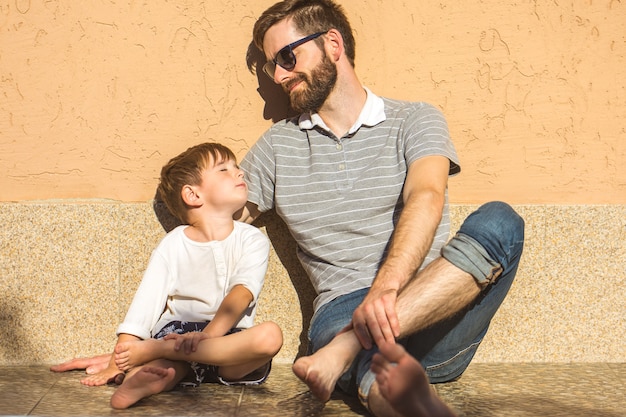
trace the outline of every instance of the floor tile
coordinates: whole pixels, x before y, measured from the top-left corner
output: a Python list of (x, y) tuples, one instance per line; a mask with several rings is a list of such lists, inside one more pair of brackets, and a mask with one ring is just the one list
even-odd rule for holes
[(28, 415), (35, 408), (37, 404), (47, 393), (54, 385), (59, 378), (49, 372), (42, 372), (42, 367), (0, 367), (0, 414), (5, 415)]
[(280, 365), (274, 367), (267, 383), (259, 386), (246, 387), (245, 396), (237, 415), (242, 416), (311, 416), (348, 416), (367, 415), (357, 399), (337, 392), (333, 394), (330, 401), (324, 404), (317, 400), (309, 391), (306, 385), (293, 376), (290, 366)]
[[(194, 388), (183, 388), (146, 398), (127, 410), (112, 410), (109, 405), (110, 398), (116, 388), (112, 386), (86, 387), (79, 383), (84, 374), (78, 371), (56, 374), (49, 372), (46, 367), (0, 367), (0, 415), (23, 416), (27, 415), (46, 416), (208, 416), (212, 417), (243, 416), (247, 417), (360, 416), (368, 415), (356, 399), (336, 392), (328, 403), (322, 404), (311, 395), (306, 386), (294, 376), (288, 364), (275, 364), (267, 382), (261, 386), (235, 387), (207, 384)], [(529, 417), (533, 416), (578, 417), (611, 417), (626, 416), (626, 363), (571, 363), (567, 364), (545, 363), (501, 364), (473, 363), (458, 381), (434, 386), (439, 395), (458, 412), (460, 417)]]
[(469, 417), (490, 416), (558, 416), (581, 417), (585, 416), (610, 417), (624, 416), (626, 411), (626, 402), (622, 383), (610, 371), (606, 364), (483, 364), (477, 363), (471, 365), (461, 379), (456, 382), (434, 386), (445, 401), (459, 411), (460, 415)]

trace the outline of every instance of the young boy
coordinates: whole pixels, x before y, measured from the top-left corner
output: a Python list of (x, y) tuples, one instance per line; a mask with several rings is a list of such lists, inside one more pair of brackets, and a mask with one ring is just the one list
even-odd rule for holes
[(233, 221), (233, 215), (247, 202), (247, 186), (231, 150), (217, 143), (204, 143), (190, 148), (170, 161), (162, 169), (158, 192), (170, 211), (184, 223), (166, 235), (152, 254), (150, 261), (124, 321), (117, 329), (118, 340), (107, 368), (82, 380), (83, 384), (93, 386), (115, 381), (121, 384), (111, 398), (111, 407), (118, 409), (127, 408), (143, 398), (173, 388), (184, 379), (191, 379), (193, 383), (218, 382), (226, 384), (263, 382), (269, 373), (271, 360), (282, 347), (282, 332), (275, 323), (267, 322), (255, 326), (253, 321), (268, 262), (269, 242), (265, 235), (253, 226)]

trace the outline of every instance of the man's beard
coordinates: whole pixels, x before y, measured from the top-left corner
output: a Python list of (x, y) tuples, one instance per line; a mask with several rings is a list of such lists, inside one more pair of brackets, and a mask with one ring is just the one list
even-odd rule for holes
[(301, 81), (302, 85), (296, 90), (288, 92), (289, 96), (291, 106), (296, 112), (300, 113), (309, 112), (314, 113), (318, 112), (335, 86), (337, 78), (337, 68), (325, 53), (321, 61), (311, 72), (310, 77), (302, 73), (297, 73), (285, 86), (287, 92), (290, 86)]

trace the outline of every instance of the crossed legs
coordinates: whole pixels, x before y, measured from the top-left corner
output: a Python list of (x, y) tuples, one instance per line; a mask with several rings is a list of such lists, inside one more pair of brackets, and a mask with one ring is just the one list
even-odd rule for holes
[(84, 368), (92, 377), (113, 367), (115, 372), (111, 378), (101, 378), (100, 383), (87, 385), (102, 385), (109, 382), (121, 384), (111, 399), (111, 406), (117, 409), (129, 407), (141, 399), (151, 395), (172, 389), (187, 375), (190, 369), (189, 362), (207, 363), (219, 366), (219, 375), (225, 380), (235, 380), (240, 379), (270, 361), (282, 347), (282, 332), (274, 322), (265, 322), (251, 328), (225, 336), (201, 340), (195, 351), (188, 353), (174, 348), (176, 340), (159, 340), (155, 339), (137, 340), (125, 340), (117, 343), (113, 355), (101, 355), (85, 359), (75, 359), (50, 367), (51, 371), (60, 372)]
[[(397, 305), (402, 337), (409, 335), (434, 322), (434, 314), (451, 315), (467, 305), (479, 294), (480, 290), (472, 276), (459, 269), (443, 258), (439, 258), (433, 262), (408, 285), (398, 298)], [(311, 355), (300, 358), (293, 364), (293, 372), (308, 385), (312, 393), (322, 401), (328, 401), (338, 381), (350, 367), (362, 348), (354, 332), (351, 330), (340, 333), (324, 346)], [(367, 396), (367, 406), (375, 416), (397, 416), (398, 414), (379, 388), (375, 381)], [(443, 288), (448, 292), (444, 300), (439, 297), (431, 297), (435, 286), (439, 290)], [(417, 295), (428, 295), (423, 298)], [(429, 396), (425, 400), (432, 401)], [(417, 393), (423, 395), (423, 390)], [(464, 285), (458, 286), (458, 282)], [(446, 286), (447, 281), (450, 285)]]
[[(436, 328), (445, 322), (453, 322), (456, 326), (440, 335), (438, 339), (430, 343), (431, 349), (418, 354), (420, 341), (416, 340), (418, 347), (411, 347), (411, 354), (433, 365), (451, 362), (442, 367), (437, 366), (442, 373), (435, 375), (431, 369), (426, 369), (431, 382), (445, 382), (458, 377), (469, 363), (491, 320), (507, 293), (516, 273), (524, 242), (523, 221), (506, 203), (487, 203), (467, 218), (458, 233), (443, 251), (445, 257), (438, 258), (417, 274), (398, 295), (396, 306), (400, 327), (400, 339), (406, 338), (407, 346), (411, 346), (411, 336), (427, 328)], [(293, 366), (294, 373), (309, 386), (312, 391), (320, 400), (327, 401), (336, 385), (361, 350), (355, 334), (351, 331), (341, 333), (331, 340), (319, 337), (315, 330), (311, 336), (314, 354), (298, 359)], [(381, 389), (379, 382), (372, 377), (370, 382), (364, 386), (364, 370), (357, 370), (357, 380), (360, 384), (359, 389), (371, 412), (377, 416), (393, 416), (398, 415), (392, 403), (384, 395), (392, 391)], [(448, 360), (463, 351), (460, 363)], [(417, 369), (406, 366), (400, 369)], [(311, 328), (316, 327), (315, 318)]]

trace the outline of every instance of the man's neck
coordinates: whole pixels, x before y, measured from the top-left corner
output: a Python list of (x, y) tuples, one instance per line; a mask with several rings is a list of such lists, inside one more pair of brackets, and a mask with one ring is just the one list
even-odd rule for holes
[(343, 137), (347, 133), (357, 120), (367, 100), (367, 93), (356, 77), (355, 75), (345, 82), (336, 84), (335, 88), (318, 113), (328, 128), (339, 138)]

